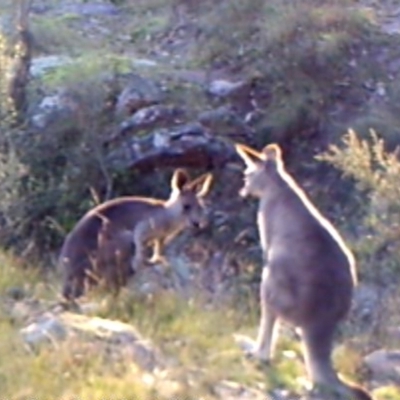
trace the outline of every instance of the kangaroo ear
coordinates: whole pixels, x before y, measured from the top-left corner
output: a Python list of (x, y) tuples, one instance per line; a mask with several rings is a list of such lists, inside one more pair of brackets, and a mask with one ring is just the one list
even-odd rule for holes
[(176, 190), (181, 191), (184, 187), (190, 180), (188, 173), (184, 170), (180, 168), (176, 170), (175, 171), (171, 179), (171, 186), (172, 190)]
[(240, 144), (235, 144), (235, 148), (238, 154), (243, 160), (248, 168), (253, 168), (257, 166), (264, 161), (265, 161), (265, 155), (247, 146)]
[(213, 175), (210, 173), (206, 173), (197, 178), (188, 185), (188, 189), (192, 190), (196, 192), (196, 196), (200, 198), (205, 196), (209, 193), (213, 179)]
[(269, 144), (263, 148), (262, 152), (264, 156), (264, 159), (279, 162), (283, 161), (282, 160), (282, 151), (279, 145), (277, 144)]

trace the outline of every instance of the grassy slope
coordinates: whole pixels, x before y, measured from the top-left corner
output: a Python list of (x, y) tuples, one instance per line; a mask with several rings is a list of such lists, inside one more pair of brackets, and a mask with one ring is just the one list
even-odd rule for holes
[[(257, 313), (253, 300), (244, 298), (218, 308), (207, 305), (200, 299), (190, 301), (180, 300), (170, 293), (163, 292), (149, 300), (125, 292), (116, 300), (102, 298), (103, 306), (99, 315), (132, 323), (146, 336), (151, 338), (167, 357), (172, 360), (167, 379), (175, 383), (161, 386), (156, 398), (168, 400), (172, 397), (217, 399), (213, 389), (221, 380), (230, 380), (254, 387), (270, 390), (283, 387), (297, 392), (302, 391), (304, 368), (300, 358), (300, 344), (285, 333), (279, 343), (278, 358), (273, 367), (262, 366), (245, 359), (234, 342), (232, 334), (238, 332), (254, 336), (257, 323)], [(37, 352), (31, 352), (24, 346), (18, 331), (27, 322), (11, 318), (6, 310), (11, 301), (8, 294), (10, 288), (24, 288), (25, 300), (35, 298), (53, 305), (55, 298), (48, 290), (55, 287), (52, 282), (43, 284), (43, 278), (30, 270), (24, 270), (10, 257), (0, 254), (2, 269), (0, 277), (0, 295), (5, 306), (1, 309), (0, 350), (0, 381), (3, 397), (11, 399), (46, 398), (78, 398), (84, 400), (136, 398), (145, 400), (154, 398), (154, 386), (127, 361), (109, 362), (89, 345), (76, 342), (65, 342), (41, 347)], [(360, 381), (359, 369), (361, 358), (359, 353), (342, 343), (335, 351), (335, 360), (344, 376), (350, 379)], [(377, 399), (395, 399), (386, 393)]]

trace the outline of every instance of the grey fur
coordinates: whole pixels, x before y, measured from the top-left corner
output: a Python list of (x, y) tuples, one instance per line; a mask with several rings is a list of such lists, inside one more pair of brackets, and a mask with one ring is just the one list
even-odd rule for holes
[(92, 209), (83, 216), (66, 238), (60, 253), (59, 264), (63, 274), (63, 296), (70, 299), (82, 296), (86, 282), (93, 283), (98, 279), (115, 288), (126, 284), (128, 278), (138, 270), (144, 263), (146, 246), (150, 244), (154, 245), (154, 252), (150, 262), (164, 261), (161, 252), (162, 248), (166, 244), (187, 226), (202, 227), (207, 221), (206, 211), (202, 199), (209, 191), (212, 180), (211, 174), (204, 174), (192, 182), (183, 170), (177, 169), (174, 174), (171, 181), (171, 194), (169, 200), (162, 200), (140, 197), (123, 197), (108, 201)]
[(285, 170), (279, 146), (275, 144), (268, 145), (260, 152), (245, 146), (237, 144), (235, 148), (247, 166), (244, 176), (245, 184), (241, 191), (242, 196), (254, 196), (259, 199), (258, 225), (262, 249), (267, 263), (264, 267), (260, 289), (261, 318), (257, 340), (250, 352), (254, 357), (268, 361), (273, 357), (280, 321), (285, 321), (301, 330), (306, 366), (309, 377), (314, 385), (330, 388), (342, 398), (365, 400), (372, 398), (362, 389), (345, 383), (339, 379), (332, 366), (331, 357), (334, 335), (337, 326), (346, 316), (350, 308), (353, 290), (356, 280), (355, 259), (337, 231), (327, 219), (322, 216), (295, 181)]

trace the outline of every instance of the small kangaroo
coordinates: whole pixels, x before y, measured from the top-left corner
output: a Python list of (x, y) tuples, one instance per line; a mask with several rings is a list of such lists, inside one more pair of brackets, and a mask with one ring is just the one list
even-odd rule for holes
[(273, 357), (280, 319), (300, 329), (307, 372), (313, 384), (330, 390), (342, 398), (354, 400), (373, 400), (362, 388), (345, 383), (339, 379), (332, 365), (331, 354), (335, 330), (339, 322), (344, 319), (351, 306), (353, 287), (357, 282), (354, 257), (339, 234), (329, 221), (323, 217), (285, 169), (280, 148), (277, 144), (269, 144), (260, 152), (241, 144), (235, 144), (236, 150), (248, 168), (244, 171), (244, 185), (240, 192), (243, 197), (252, 196), (259, 199), (259, 205), (257, 221), (262, 249), (265, 261), (260, 288), (261, 318), (257, 340), (247, 351), (256, 358), (268, 361)]
[(122, 197), (111, 200), (97, 206), (86, 213), (67, 236), (61, 250), (59, 258), (59, 264), (63, 274), (63, 285), (62, 294), (67, 299), (73, 299), (83, 295), (85, 283), (95, 284), (96, 277), (101, 277), (107, 285), (118, 287), (126, 284), (128, 278), (132, 275), (144, 264), (146, 246), (153, 244), (153, 255), (149, 261), (153, 263), (166, 261), (161, 255), (162, 247), (186, 227), (202, 228), (207, 222), (206, 210), (203, 199), (209, 192), (213, 178), (211, 174), (207, 173), (191, 181), (187, 173), (181, 169), (177, 169), (174, 173), (171, 180), (171, 191), (169, 199), (163, 200), (141, 197)]

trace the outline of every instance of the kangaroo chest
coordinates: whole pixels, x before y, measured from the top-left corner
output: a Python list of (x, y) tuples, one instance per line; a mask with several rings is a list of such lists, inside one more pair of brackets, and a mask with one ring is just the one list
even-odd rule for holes
[(140, 223), (136, 226), (135, 231), (140, 234), (145, 241), (151, 241), (155, 239), (167, 239), (174, 236), (179, 233), (182, 228), (181, 224), (175, 220), (171, 220), (168, 218), (163, 218), (155, 216), (154, 217), (150, 217)]
[(257, 222), (260, 240), (260, 242), (263, 254), (264, 262), (268, 261), (267, 260), (268, 245), (268, 241), (267, 222), (265, 213), (261, 207), (260, 205), (257, 216)]

